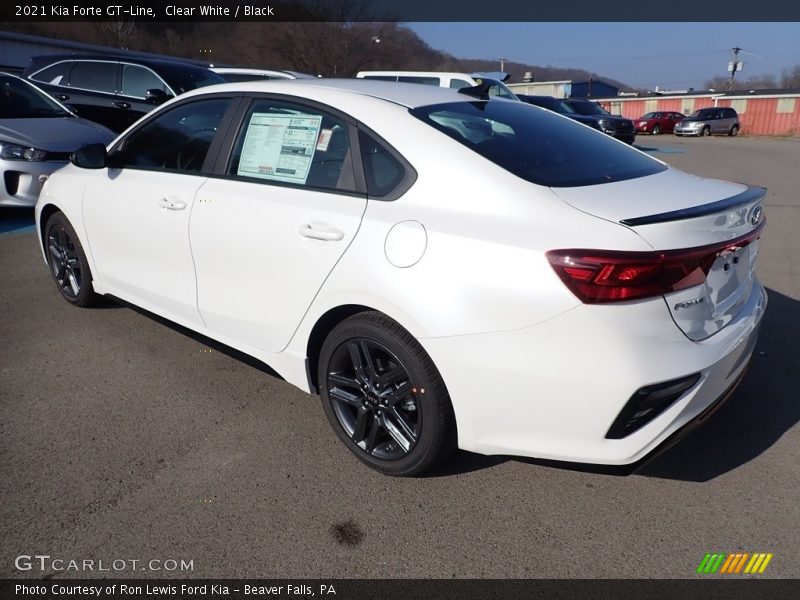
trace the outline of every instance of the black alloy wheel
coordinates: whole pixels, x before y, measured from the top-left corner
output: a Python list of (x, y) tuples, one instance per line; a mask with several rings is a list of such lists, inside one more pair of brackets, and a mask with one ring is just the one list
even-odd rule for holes
[(55, 213), (48, 220), (45, 231), (45, 245), (47, 262), (50, 267), (51, 274), (62, 296), (70, 303), (84, 307), (92, 305), (96, 299), (91, 283), (92, 279), (84, 253), (78, 237), (70, 223), (62, 213)]
[(429, 469), (449, 454), (456, 444), (455, 419), (445, 385), (431, 359), (413, 336), (393, 320), (378, 312), (364, 312), (345, 319), (330, 332), (321, 349), (318, 367), (320, 394), (327, 417), (340, 440), (361, 460), (377, 471), (398, 476), (418, 475)]
[(370, 456), (385, 460), (395, 460), (409, 454), (417, 443), (422, 425), (422, 413), (418, 409), (418, 395), (424, 392), (424, 388), (418, 388), (402, 363), (391, 351), (372, 340), (355, 338), (342, 343), (334, 352), (328, 367), (327, 387), (334, 411), (341, 426), (355, 445)]

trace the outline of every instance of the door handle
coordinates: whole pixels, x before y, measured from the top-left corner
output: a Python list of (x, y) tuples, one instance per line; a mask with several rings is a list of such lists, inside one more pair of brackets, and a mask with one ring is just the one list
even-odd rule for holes
[(165, 209), (172, 210), (184, 210), (187, 206), (186, 202), (176, 198), (165, 197), (159, 200), (159, 206)]
[(114, 101), (112, 104), (116, 107), (123, 109), (128, 109), (131, 107), (130, 103), (122, 101)]
[(65, 101), (69, 99), (69, 96), (66, 94), (61, 93), (63, 94), (58, 94), (57, 93), (56, 98), (61, 101)]
[(338, 241), (344, 238), (344, 232), (341, 231), (335, 228), (329, 228), (325, 229), (321, 228), (317, 228), (310, 224), (304, 224), (298, 230), (300, 234), (305, 237), (325, 241)]

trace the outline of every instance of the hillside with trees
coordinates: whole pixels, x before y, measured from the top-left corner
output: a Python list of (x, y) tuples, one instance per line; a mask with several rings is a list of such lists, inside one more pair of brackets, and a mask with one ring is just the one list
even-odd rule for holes
[[(300, 71), (323, 76), (352, 76), (360, 70), (423, 70), (464, 72), (498, 71), (501, 65), (495, 60), (462, 59), (432, 48), (409, 28), (397, 23), (352, 22), (305, 22), (301, 23), (259, 22), (228, 23), (206, 22), (147, 23), (137, 22), (35, 22), (3, 24), (6, 30), (133, 50), (152, 52), (219, 64)], [(532, 72), (535, 81), (602, 79), (623, 89), (630, 89), (625, 84), (579, 68), (563, 68), (506, 62), (505, 71), (510, 73), (512, 82), (520, 82), (526, 72)]]

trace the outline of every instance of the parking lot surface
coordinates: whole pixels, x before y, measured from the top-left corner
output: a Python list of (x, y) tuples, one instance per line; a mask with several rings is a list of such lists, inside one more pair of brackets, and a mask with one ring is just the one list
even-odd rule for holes
[[(0, 510), (0, 577), (82, 576), (279, 577), (692, 577), (705, 552), (774, 552), (764, 576), (787, 577), (800, 573), (800, 342), (800, 196), (797, 192), (799, 140), (731, 138), (691, 139), (639, 136), (637, 146), (670, 164), (699, 175), (766, 185), (767, 230), (760, 246), (759, 274), (770, 294), (770, 303), (748, 376), (729, 402), (707, 423), (633, 475), (618, 476), (555, 468), (527, 460), (459, 453), (429, 478), (393, 479), (368, 470), (337, 441), (316, 398), (304, 394), (243, 357), (143, 313), (110, 302), (94, 310), (77, 309), (62, 301), (43, 263), (34, 235), (28, 229), (0, 235)], [(78, 560), (192, 560), (191, 571), (134, 570), (70, 573), (15, 569), (15, 556), (35, 554)]]

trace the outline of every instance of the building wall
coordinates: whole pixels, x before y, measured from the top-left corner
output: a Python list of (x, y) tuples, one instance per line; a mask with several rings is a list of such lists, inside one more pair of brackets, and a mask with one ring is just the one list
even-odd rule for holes
[(688, 114), (701, 108), (716, 106), (729, 106), (737, 110), (741, 124), (741, 133), (745, 135), (800, 135), (800, 94), (789, 94), (780, 97), (770, 96), (757, 96), (725, 97), (710, 94), (702, 96), (643, 98), (608, 98), (598, 102), (613, 114), (619, 114), (631, 119), (637, 119), (647, 112), (658, 111), (675, 111)]

